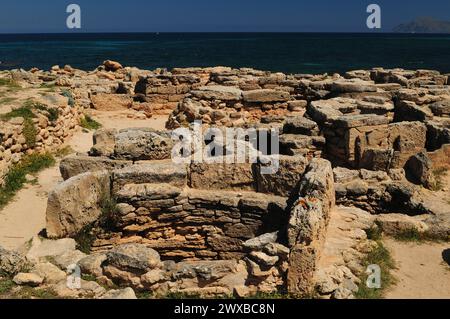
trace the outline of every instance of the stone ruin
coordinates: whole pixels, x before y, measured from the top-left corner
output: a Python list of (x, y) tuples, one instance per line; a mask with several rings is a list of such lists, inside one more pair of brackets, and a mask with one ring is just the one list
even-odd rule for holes
[[(377, 244), (366, 235), (374, 226), (391, 235), (409, 228), (448, 240), (450, 233), (450, 212), (437, 211), (425, 196), (436, 184), (433, 168), (450, 166), (450, 92), (447, 75), (427, 70), (380, 69), (351, 71), (343, 75), (289, 75), (246, 69), (221, 68), (201, 68), (147, 71), (98, 70), (119, 83), (111, 93), (111, 103), (121, 94), (134, 101), (129, 107), (141, 111), (148, 116), (160, 109), (171, 110), (165, 131), (142, 128), (96, 131), (90, 153), (66, 157), (59, 166), (64, 180), (49, 196), (47, 214), (47, 237), (54, 239), (89, 235), (91, 255), (76, 259), (82, 270), (105, 283), (113, 283), (162, 296), (172, 293), (180, 293), (198, 296), (245, 296), (282, 291), (297, 296), (310, 296), (315, 293), (324, 298), (351, 298), (358, 290), (364, 257)], [(279, 130), (279, 170), (275, 175), (260, 174), (264, 162), (232, 164), (226, 162), (174, 164), (171, 159), (174, 142), (171, 131), (200, 120), (204, 127), (250, 128), (259, 131)], [(217, 144), (226, 147), (221, 140), (203, 140), (204, 145)], [(245, 142), (243, 148), (256, 146)]]

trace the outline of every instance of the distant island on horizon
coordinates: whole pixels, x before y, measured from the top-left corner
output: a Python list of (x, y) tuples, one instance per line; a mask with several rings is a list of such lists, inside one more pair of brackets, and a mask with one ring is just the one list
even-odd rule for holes
[(419, 17), (408, 23), (404, 23), (397, 26), (393, 29), (393, 32), (404, 33), (437, 33), (450, 34), (450, 21), (445, 21), (436, 19), (432, 17)]

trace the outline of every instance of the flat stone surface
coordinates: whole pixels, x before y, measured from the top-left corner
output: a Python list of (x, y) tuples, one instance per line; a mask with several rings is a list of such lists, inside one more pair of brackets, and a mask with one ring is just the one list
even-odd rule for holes
[(284, 102), (290, 100), (290, 94), (285, 91), (280, 91), (269, 89), (262, 89), (260, 90), (244, 91), (243, 93), (244, 101), (251, 103), (259, 103), (280, 102)]
[(337, 127), (346, 128), (352, 128), (366, 126), (372, 126), (389, 124), (392, 120), (388, 117), (368, 114), (365, 115), (347, 115), (341, 116), (334, 120), (333, 124)]
[(233, 101), (238, 101), (242, 99), (242, 90), (234, 87), (226, 86), (213, 85), (211, 86), (204, 86), (190, 92), (194, 96), (200, 99), (212, 100)]

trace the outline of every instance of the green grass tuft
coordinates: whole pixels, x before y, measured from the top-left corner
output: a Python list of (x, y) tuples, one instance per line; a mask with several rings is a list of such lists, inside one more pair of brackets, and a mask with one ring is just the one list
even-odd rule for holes
[(13, 110), (10, 112), (2, 115), (1, 118), (5, 120), (9, 120), (14, 118), (21, 117), (25, 119), (29, 119), (37, 117), (36, 116), (32, 111), (32, 110), (26, 107), (20, 107), (20, 108)]
[(4, 278), (0, 279), (0, 296), (6, 294), (10, 293), (15, 286), (16, 286), (14, 282), (11, 279), (7, 278)]
[(102, 214), (98, 221), (99, 226), (108, 231), (113, 231), (117, 230), (118, 225), (120, 221), (120, 214), (119, 210), (117, 206), (117, 202), (115, 198), (109, 198), (109, 196), (102, 196), (100, 203), (101, 211), (102, 209)]
[(48, 118), (50, 122), (54, 123), (59, 117), (59, 110), (56, 108), (51, 108), (43, 104), (39, 103), (33, 103), (31, 107), (45, 112), (47, 117)]
[(377, 241), (381, 240), (382, 236), (382, 228), (378, 225), (377, 224), (372, 227), (372, 228), (365, 230), (368, 239), (371, 240)]
[(426, 232), (420, 232), (416, 229), (407, 229), (402, 231), (395, 234), (394, 239), (401, 242), (412, 242), (416, 243), (437, 242), (445, 242), (450, 240), (446, 237), (441, 234), (437, 234)]
[(3, 104), (7, 104), (12, 102), (16, 100), (17, 100), (17, 98), (11, 97), (5, 97), (1, 99), (0, 100), (0, 105)]
[(14, 298), (23, 299), (57, 299), (59, 298), (55, 292), (55, 291), (49, 288), (35, 288), (31, 287), (23, 286), (16, 292), (13, 295)]
[(94, 119), (87, 115), (83, 116), (80, 121), (80, 126), (88, 130), (96, 130), (100, 128), (101, 128), (101, 124), (94, 120)]
[(27, 174), (34, 174), (44, 169), (52, 166), (55, 164), (55, 160), (52, 155), (48, 153), (42, 154), (33, 154), (22, 158), (21, 162), (20, 162), (12, 167), (5, 177), (4, 186), (0, 188), (0, 209), (7, 205), (14, 196), (15, 196), (16, 192), (20, 190), (26, 182), (26, 178), (25, 178)]
[(32, 119), (28, 118), (27, 117), (24, 121), (23, 125), (23, 129), (22, 133), (25, 138), (27, 146), (31, 148), (35, 147), (36, 143), (37, 134), (38, 134), (37, 130)]
[(86, 254), (90, 254), (91, 252), (92, 246), (96, 238), (96, 237), (93, 232), (93, 225), (90, 225), (86, 226), (78, 232), (74, 238), (74, 239), (77, 244), (77, 249), (81, 251)]
[(75, 152), (71, 146), (66, 146), (59, 148), (55, 153), (55, 157), (59, 158), (63, 158), (74, 153), (76, 153)]
[(36, 116), (32, 110), (39, 110), (45, 112), (47, 117), (51, 122), (55, 122), (59, 117), (59, 110), (56, 108), (51, 108), (43, 104), (35, 102), (30, 99), (25, 101), (21, 107), (1, 116), (1, 118), (5, 120), (9, 120), (13, 118), (22, 117), (25, 119), (29, 119), (36, 118)]
[(40, 88), (44, 89), (48, 92), (55, 92), (56, 90), (56, 84), (54, 82), (51, 82), (47, 83), (42, 83), (40, 86)]
[(9, 78), (0, 78), (0, 86), (4, 86), (10, 89), (19, 89), (20, 87), (17, 82)]
[(366, 282), (368, 278), (368, 275), (364, 273), (361, 277), (361, 283), (358, 291), (355, 295), (356, 298), (361, 299), (381, 299), (388, 288), (395, 284), (395, 279), (391, 273), (392, 270), (395, 269), (395, 263), (388, 249), (379, 241), (378, 246), (371, 251), (366, 257), (363, 264), (364, 268), (368, 267), (370, 265), (376, 265), (380, 266), (381, 270), (381, 285), (382, 285), (380, 289), (375, 289), (367, 287)]

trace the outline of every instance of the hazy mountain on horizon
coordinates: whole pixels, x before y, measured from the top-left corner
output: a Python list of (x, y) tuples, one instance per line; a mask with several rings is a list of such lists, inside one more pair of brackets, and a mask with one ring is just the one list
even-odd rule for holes
[(408, 23), (404, 23), (399, 25), (393, 29), (394, 32), (405, 33), (450, 33), (450, 21), (445, 21), (436, 19), (432, 17), (419, 17)]

